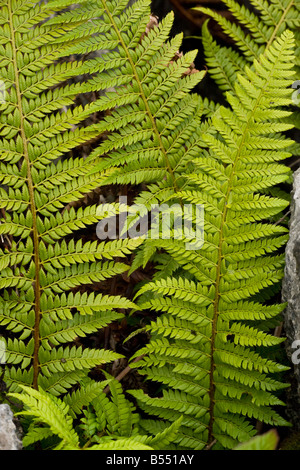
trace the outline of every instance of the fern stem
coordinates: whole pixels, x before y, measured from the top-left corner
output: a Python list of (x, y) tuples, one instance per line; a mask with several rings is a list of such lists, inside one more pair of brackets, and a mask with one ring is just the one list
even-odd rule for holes
[[(120, 382), (126, 375), (132, 371), (132, 369), (130, 365), (127, 365), (115, 378), (116, 380)], [(141, 355), (132, 360), (132, 364), (133, 363), (140, 361), (144, 356), (144, 353), (143, 355)], [(110, 386), (108, 385), (104, 388), (103, 392), (106, 393), (108, 393), (110, 389)]]
[(38, 389), (39, 360), (38, 355), (40, 339), (39, 327), (40, 321), (40, 288), (39, 273), (40, 269), (39, 248), (39, 240), (37, 228), (36, 206), (34, 196), (34, 185), (31, 173), (31, 164), (29, 156), (27, 139), (24, 124), (24, 116), (22, 106), (22, 95), (20, 87), (19, 74), (19, 69), (17, 63), (17, 48), (15, 42), (15, 31), (13, 25), (13, 14), (10, 1), (7, 5), (9, 13), (9, 25), (10, 29), (13, 58), (12, 57), (13, 62), (17, 100), (17, 106), (20, 116), (20, 133), (23, 145), (23, 153), (27, 168), (27, 177), (28, 187), (32, 217), (32, 233), (34, 248), (35, 278), (33, 283), (35, 295), (34, 305), (35, 313), (35, 322), (33, 334), (34, 340), (33, 365), (33, 388)]
[(280, 18), (280, 19), (276, 25), (271, 37), (266, 46), (264, 53), (265, 56), (266, 54), (266, 53), (271, 45), (272, 45), (278, 34), (279, 30), (281, 26), (286, 20), (287, 15), (290, 10), (295, 3), (294, 0), (291, 0), (289, 4), (283, 12), (283, 13)]

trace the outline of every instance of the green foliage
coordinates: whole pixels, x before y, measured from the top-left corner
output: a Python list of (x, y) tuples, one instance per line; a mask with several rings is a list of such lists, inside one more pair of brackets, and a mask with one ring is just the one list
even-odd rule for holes
[[(296, 70), (294, 100), (294, 113), (284, 121), (293, 123), (296, 128), (300, 129), (299, 120), (299, 88), (297, 80), (300, 76), (300, 37), (299, 33), (300, 19), (300, 4), (298, 0), (270, 0), (266, 1), (256, 0), (250, 0), (248, 7), (233, 0), (222, 0), (233, 16), (234, 21), (230, 21), (223, 17), (218, 12), (208, 8), (196, 7), (196, 9), (214, 19), (219, 25), (225, 34), (229, 36), (234, 43), (234, 48), (219, 45), (213, 38), (209, 30), (209, 21), (205, 22), (202, 31), (202, 42), (209, 73), (221, 90), (234, 92), (236, 79), (239, 74), (244, 74), (247, 66), (254, 70), (254, 61), (258, 60), (260, 53), (265, 55), (274, 42), (284, 31), (289, 30), (294, 31), (296, 43), (294, 65)], [(299, 144), (291, 146), (291, 150), (294, 155), (299, 155)]]
[[(181, 418), (164, 431), (154, 436), (138, 434), (138, 426), (139, 416), (132, 405), (125, 397), (118, 381), (108, 376), (108, 380), (100, 384), (87, 382), (78, 392), (73, 393), (76, 397), (68, 395), (61, 399), (41, 390), (37, 390), (21, 385), (22, 393), (11, 393), (10, 396), (24, 404), (24, 409), (17, 415), (30, 416), (29, 428), (23, 440), (24, 448), (31, 448), (35, 442), (46, 443), (46, 449), (63, 450), (143, 450), (164, 449), (176, 435), (181, 421)], [(111, 399), (105, 394), (104, 385), (110, 386)], [(79, 424), (74, 425), (74, 419), (77, 414), (82, 416)], [(81, 410), (77, 409), (80, 402)]]
[(105, 172), (90, 174), (95, 162), (82, 158), (73, 158), (69, 151), (98, 135), (100, 131), (84, 126), (85, 119), (93, 113), (88, 104), (85, 108), (74, 104), (74, 98), (85, 91), (86, 83), (70, 84), (67, 80), (78, 75), (78, 69), (84, 66), (82, 62), (61, 60), (73, 46), (75, 37), (78, 50), (94, 36), (92, 31), (82, 24), (82, 19), (59, 26), (54, 20), (46, 21), (53, 10), (49, 5), (34, 5), (30, 2), (1, 1), (0, 6), (0, 57), (0, 76), (5, 86), (5, 102), (0, 105), (1, 175), (1, 236), (8, 240), (7, 248), (1, 250), (0, 301), (0, 325), (7, 330), (5, 381), (11, 391), (18, 391), (20, 384), (39, 386), (55, 395), (65, 392), (88, 373), (94, 366), (108, 363), (120, 357), (116, 352), (78, 347), (73, 344), (75, 338), (85, 336), (121, 318), (120, 309), (132, 308), (134, 304), (123, 297), (83, 292), (82, 287), (109, 279), (128, 270), (127, 264), (114, 260), (124, 258), (141, 243), (137, 240), (116, 240), (104, 244), (96, 241), (76, 241), (76, 231), (93, 225), (103, 218), (97, 205), (75, 208), (68, 204), (81, 200), (85, 194), (99, 187), (105, 178)]
[(236, 447), (235, 446), (234, 450), (276, 450), (278, 444), (279, 438), (278, 434), (277, 434), (276, 430), (273, 429), (261, 435), (256, 436), (251, 439), (247, 442), (240, 444)]
[[(291, 172), (281, 161), (289, 157), (291, 142), (284, 134), (294, 126), (289, 122), (295, 41), (287, 26), (294, 25), (294, 9), (290, 2), (279, 16), (263, 2), (251, 2), (264, 11), (261, 22), (231, 1), (226, 2), (253, 36), (247, 36), (239, 26), (222, 23), (227, 33), (236, 40), (242, 54), (218, 47), (204, 26), (203, 39), (211, 71), (221, 89), (226, 92), (227, 107), (216, 106), (191, 91), (206, 74), (191, 67), (197, 51), (178, 55), (183, 35), (169, 39), (174, 14), (170, 14), (146, 34), (150, 13), (150, 0), (139, 0), (128, 8), (127, 0), (55, 1), (40, 6), (18, 0), (0, 1), (0, 74), (6, 86), (5, 103), (0, 105), (1, 235), (9, 239), (9, 246), (1, 251), (0, 300), (0, 325), (7, 330), (7, 363), (4, 380), (9, 386), (11, 397), (24, 403), (23, 415), (33, 417), (24, 444), (51, 439), (55, 449), (202, 449), (207, 447), (232, 448), (255, 435), (255, 419), (275, 427), (288, 424), (273, 408), (283, 404), (278, 393), (286, 386), (277, 375), (286, 369), (271, 354), (283, 340), (270, 334), (269, 327), (275, 325), (284, 306), (267, 302), (280, 285), (284, 265), (283, 248), (289, 234), (278, 221), (289, 202), (275, 186), (290, 180)], [(119, 382), (110, 378), (99, 383), (88, 378), (89, 369), (121, 358), (115, 351), (79, 347), (75, 341), (123, 317), (125, 308), (150, 312), (153, 320), (145, 328), (152, 335), (149, 344), (135, 354), (144, 358), (133, 364), (146, 378), (162, 385), (154, 398), (138, 389), (130, 392), (138, 407), (125, 397)], [(130, 207), (127, 228), (134, 227), (140, 216), (148, 216), (153, 204), (168, 207), (170, 238), (158, 227), (158, 238), (135, 239), (125, 238), (106, 242), (77, 240), (79, 229), (94, 225), (108, 213), (122, 210), (120, 205), (72, 207), (87, 194), (102, 185), (139, 185), (143, 188), (134, 201), (141, 214)], [(88, 293), (85, 287), (147, 266), (150, 260), (156, 269), (152, 280), (138, 287), (134, 301), (118, 296)], [(194, 211), (184, 213), (190, 230), (179, 236), (172, 210), (180, 211), (187, 205), (204, 207), (204, 239), (199, 246), (191, 228), (199, 222)], [(87, 158), (74, 158), (78, 146), (98, 138), (98, 142)], [(74, 98), (96, 90), (101, 96), (82, 107)], [(131, 268), (126, 262), (126, 256), (137, 250)], [(87, 119), (101, 113), (100, 122)], [(101, 49), (100, 58), (90, 55)]]
[(225, 46), (220, 46), (213, 39), (208, 29), (208, 23), (206, 22), (202, 31), (203, 44), (206, 58), (209, 69), (209, 73), (212, 75), (219, 87), (225, 91), (229, 90), (234, 92), (236, 79), (238, 74), (244, 74), (245, 67), (252, 65), (255, 59), (258, 60), (261, 54), (265, 54), (277, 38), (288, 29), (296, 31), (299, 26), (299, 1), (283, 0), (284, 1), (273, 0), (266, 1), (254, 0), (250, 0), (249, 8), (242, 4), (233, 0), (222, 0), (234, 17), (235, 21), (230, 21), (212, 9), (200, 7), (195, 8), (212, 18), (219, 24), (222, 29), (234, 42), (237, 47), (237, 51)]
[[(254, 70), (246, 66), (244, 75), (238, 75), (234, 93), (226, 93), (229, 108), (221, 107), (214, 113), (209, 131), (201, 137), (209, 149), (196, 159), (194, 172), (187, 176), (185, 188), (174, 195), (186, 202), (203, 203), (205, 211), (205, 236), (202, 248), (194, 251), (184, 249), (184, 243), (175, 239), (164, 241), (146, 240), (146, 244), (164, 248), (177, 263), (175, 270), (144, 284), (137, 293), (139, 308), (160, 312), (159, 318), (148, 325), (152, 341), (135, 355), (144, 355), (142, 361), (134, 364), (147, 378), (163, 384), (161, 396), (152, 397), (139, 390), (131, 392), (141, 408), (149, 414), (171, 422), (183, 413), (183, 420), (176, 443), (181, 448), (202, 449), (215, 443), (224, 448), (232, 448), (239, 442), (247, 441), (255, 432), (252, 421), (257, 419), (275, 427), (288, 424), (271, 408), (283, 404), (276, 393), (286, 386), (273, 377), (286, 368), (269, 357), (267, 350), (276, 347), (283, 339), (272, 336), (267, 330), (267, 323), (277, 317), (285, 305), (265, 305), (269, 287), (278, 284), (283, 276), (284, 256), (275, 252), (287, 241), (287, 228), (269, 222), (289, 205), (286, 200), (264, 193), (274, 185), (288, 180), (291, 170), (276, 162), (290, 155), (285, 149), (291, 142), (281, 134), (291, 128), (290, 124), (282, 123), (278, 117), (287, 116), (291, 113), (281, 108), (291, 104), (291, 92), (288, 88), (293, 81), (294, 41), (292, 33), (286, 31), (254, 64)], [(145, 429), (151, 429), (151, 421), (145, 419)]]

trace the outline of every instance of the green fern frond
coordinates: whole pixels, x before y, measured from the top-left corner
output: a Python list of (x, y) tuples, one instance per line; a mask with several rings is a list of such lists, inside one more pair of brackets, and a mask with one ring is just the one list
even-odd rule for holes
[[(1, 212), (0, 233), (10, 240), (9, 247), (1, 250), (1, 289), (0, 324), (15, 337), (7, 339), (7, 361), (5, 369), (5, 381), (10, 389), (16, 393), (19, 385), (26, 384), (37, 390), (40, 385), (55, 396), (66, 392), (94, 367), (118, 359), (120, 355), (110, 351), (70, 346), (76, 337), (83, 337), (121, 318), (120, 309), (132, 308), (134, 304), (127, 299), (117, 296), (79, 292), (73, 289), (112, 278), (129, 270), (126, 263), (116, 262), (115, 258), (125, 258), (140, 244), (138, 240), (117, 240), (108, 244), (98, 241), (75, 242), (75, 232), (89, 226), (93, 226), (108, 214), (114, 215), (123, 209), (117, 205), (92, 205), (76, 208), (72, 204), (83, 199), (85, 195), (101, 186), (110, 174), (112, 170), (90, 173), (96, 160), (70, 155), (75, 148), (94, 138), (100, 139), (101, 129), (86, 124), (86, 120), (96, 111), (96, 102), (83, 106), (74, 102), (77, 95), (85, 92), (88, 86), (94, 88), (93, 80), (102, 76), (100, 72), (87, 81), (71, 82), (79, 73), (88, 74), (94, 64), (81, 58), (72, 60), (67, 55), (75, 50), (77, 55), (90, 44), (90, 53), (95, 47), (107, 49), (119, 41), (102, 37), (102, 30), (110, 34), (109, 29), (103, 20), (92, 25), (87, 19), (95, 18), (95, 11), (86, 2), (71, 11), (60, 13), (71, 2), (59, 2), (55, 5), (27, 4), (20, 0), (0, 3), (0, 75), (5, 87), (5, 102), (0, 105), (1, 176), (0, 201)], [(124, 12), (122, 20), (127, 27), (143, 14), (134, 9), (131, 21)], [(143, 19), (136, 33), (136, 41), (141, 40)], [(118, 15), (125, 9), (124, 5), (117, 9)], [(105, 10), (98, 7), (99, 18)], [(148, 4), (142, 2), (144, 12)], [(104, 100), (106, 107), (112, 104)]]
[[(290, 0), (266, 2), (250, 0), (261, 13), (260, 17), (231, 0), (225, 2), (241, 24), (234, 24), (207, 9), (201, 10), (214, 17), (236, 43), (241, 54), (219, 46), (212, 40), (206, 24), (203, 30), (204, 46), (214, 78), (225, 92), (229, 107), (218, 106), (191, 92), (206, 74), (193, 68), (196, 51), (180, 54), (182, 34), (169, 39), (173, 21), (172, 13), (146, 33), (150, 12), (150, 0), (139, 0), (129, 7), (126, 0), (93, 0), (74, 4), (69, 0), (58, 0), (42, 5), (23, 4), (22, 0), (0, 2), (0, 76), (5, 86), (5, 103), (0, 104), (0, 193), (1, 205), (0, 234), (10, 240), (9, 247), (1, 249), (0, 304), (0, 325), (7, 330), (5, 380), (14, 398), (26, 404), (25, 415), (35, 416), (26, 443), (53, 438), (57, 449), (79, 449), (82, 433), (89, 439), (85, 447), (92, 450), (169, 448), (202, 449), (216, 442), (219, 447), (230, 448), (254, 435), (253, 419), (277, 426), (288, 424), (272, 409), (283, 404), (276, 394), (286, 386), (276, 376), (286, 369), (266, 353), (282, 341), (265, 331), (268, 323), (276, 320), (283, 306), (267, 306), (262, 301), (282, 279), (284, 258), (278, 252), (287, 240), (287, 230), (276, 222), (290, 201), (273, 187), (290, 180), (291, 172), (279, 162), (289, 157), (293, 142), (283, 134), (293, 126), (289, 111), (294, 58), (294, 39), (287, 27), (295, 28), (297, 9)], [(73, 342), (123, 317), (125, 309), (152, 311), (161, 314), (144, 328), (151, 333), (151, 342), (135, 354), (144, 357), (133, 364), (145, 378), (163, 384), (155, 399), (140, 390), (131, 392), (143, 412), (159, 419), (141, 419), (132, 403), (124, 397), (120, 383), (108, 377), (99, 384), (88, 379), (89, 370), (122, 358), (115, 351), (78, 346)], [(191, 230), (179, 237), (174, 214), (169, 214), (170, 238), (119, 239), (109, 242), (77, 241), (78, 231), (128, 209), (127, 230), (133, 228), (141, 215), (148, 216), (153, 205), (164, 205), (168, 208), (200, 205), (205, 212), (200, 249), (188, 235), (197, 221), (195, 213), (185, 214)], [(155, 273), (151, 282), (144, 282), (136, 294), (137, 303), (117, 295), (86, 292), (84, 288), (145, 266), (154, 261)], [(88, 193), (108, 184), (140, 184), (144, 186), (134, 202), (140, 209), (140, 215), (119, 203), (75, 206)], [(76, 148), (93, 140), (97, 143), (87, 158), (77, 157)], [(76, 102), (77, 95), (97, 91), (96, 99), (83, 106)], [(140, 246), (130, 269), (125, 258)], [(81, 426), (75, 430), (72, 422), (82, 412)], [(102, 119), (89, 124), (89, 118), (101, 113)], [(99, 58), (89, 55), (101, 49)], [(41, 420), (47, 427), (36, 426)]]
[[(48, 437), (50, 433), (59, 436), (61, 440), (59, 448), (64, 447), (72, 449), (79, 449), (79, 438), (73, 428), (73, 419), (68, 415), (69, 407), (59, 399), (46, 393), (41, 390), (38, 391), (21, 385), (22, 393), (11, 394), (13, 397), (21, 401), (29, 409), (21, 411), (22, 415), (27, 415), (34, 416), (37, 422), (41, 421), (49, 426), (49, 430), (45, 432), (42, 428), (39, 438), (44, 437)], [(24, 439), (24, 446), (37, 440), (36, 436), (32, 436), (29, 432)], [(33, 432), (34, 434), (38, 433), (36, 427)]]
[[(297, 1), (286, 0), (278, 2), (277, 0), (264, 1), (258, 0), (250, 0), (248, 7), (233, 0), (223, 0), (223, 2), (234, 17), (234, 21), (229, 21), (217, 12), (208, 8), (198, 7), (194, 8), (200, 11), (217, 22), (225, 33), (232, 39), (237, 47), (237, 52), (234, 48), (217, 45), (208, 29), (208, 21), (205, 22), (202, 30), (203, 44), (207, 63), (210, 67), (209, 72), (213, 78), (222, 90), (234, 92), (237, 74), (244, 74), (245, 66), (252, 64), (255, 59), (258, 59), (260, 54), (265, 53), (269, 49), (285, 30), (292, 30), (295, 34), (297, 44), (299, 44), (297, 33), (299, 26), (299, 5)], [(296, 57), (300, 56), (299, 55), (296, 48)]]
[[(131, 365), (148, 379), (162, 384), (162, 394), (154, 399), (141, 391), (131, 391), (142, 410), (167, 422), (174, 422), (181, 412), (183, 418), (181, 430), (176, 442), (179, 448), (186, 448), (186, 428), (198, 441), (189, 441), (192, 448), (202, 449), (216, 441), (223, 447), (234, 447), (235, 443), (248, 440), (255, 432), (250, 421), (254, 418), (275, 426), (284, 426), (288, 423), (271, 409), (282, 404), (275, 392), (287, 386), (272, 377), (288, 368), (267, 357), (265, 351), (283, 341), (258, 327), (260, 321), (276, 317), (285, 307), (279, 305), (271, 307), (251, 301), (255, 296), (269, 287), (281, 281), (283, 275), (284, 257), (275, 253), (287, 241), (286, 228), (270, 224), (270, 218), (288, 207), (288, 200), (260, 193), (260, 181), (272, 188), (278, 174), (280, 182), (285, 180), (290, 171), (274, 162), (291, 142), (283, 139), (283, 132), (290, 127), (276, 125), (276, 117), (267, 113), (269, 109), (291, 103), (289, 86), (293, 79), (293, 34), (287, 31), (254, 63), (256, 73), (246, 66), (244, 75), (237, 75), (234, 94), (227, 92), (227, 99), (232, 109), (220, 107), (211, 118), (215, 133), (210, 132), (202, 136), (209, 150), (209, 159), (206, 153), (196, 159), (196, 170), (187, 175), (187, 182), (183, 190), (174, 192), (173, 201), (177, 197), (186, 203), (203, 204), (205, 213), (205, 236), (203, 246), (198, 250), (186, 250), (183, 240), (147, 240), (148, 245), (163, 248), (177, 263), (177, 269), (171, 276), (165, 275), (142, 285), (136, 295), (143, 310), (153, 310), (161, 314), (146, 327), (151, 334), (151, 341), (132, 357), (143, 355), (142, 360)], [(274, 166), (275, 180), (267, 180)], [(275, 132), (269, 134), (275, 119)], [(246, 181), (245, 191), (239, 190)], [(172, 194), (167, 200), (172, 201)]]
[[(139, 416), (135, 411), (134, 407), (125, 397), (120, 384), (117, 380), (107, 375), (107, 380), (100, 383), (85, 379), (81, 384), (82, 388), (67, 395), (62, 399), (55, 397), (41, 389), (37, 390), (21, 385), (22, 393), (10, 393), (11, 397), (16, 399), (23, 404), (24, 408), (17, 414), (23, 416), (30, 416), (29, 430), (23, 440), (23, 444), (25, 448), (37, 442), (42, 442), (46, 439), (55, 438), (52, 448), (59, 450), (142, 450), (165, 449), (177, 435), (181, 423), (181, 419), (176, 420), (172, 425), (155, 434), (147, 433), (137, 427)], [(103, 390), (104, 385), (109, 386), (112, 398), (108, 398)], [(81, 416), (80, 425), (75, 427), (74, 420)]]

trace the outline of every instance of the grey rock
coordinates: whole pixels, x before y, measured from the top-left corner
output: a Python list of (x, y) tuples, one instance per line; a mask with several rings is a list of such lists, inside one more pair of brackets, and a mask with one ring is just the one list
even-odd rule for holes
[(287, 394), (287, 414), (295, 429), (300, 430), (300, 169), (294, 173), (294, 179), (291, 204), (290, 229), (289, 240), (286, 247), (285, 258), (285, 271), (282, 289), (282, 301), (288, 303), (284, 313), (284, 333), (287, 338), (285, 344), (288, 357), (290, 361), (291, 370), (289, 383), (292, 383)]
[(17, 428), (14, 422), (14, 417), (9, 405), (5, 404), (1, 404), (0, 407), (0, 450), (22, 450), (22, 445)]

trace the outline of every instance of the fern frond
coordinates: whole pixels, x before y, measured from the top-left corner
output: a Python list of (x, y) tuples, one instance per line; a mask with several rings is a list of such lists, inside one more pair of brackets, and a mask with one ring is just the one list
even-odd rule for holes
[[(73, 449), (78, 449), (79, 445), (79, 440), (78, 436), (74, 430), (72, 420), (68, 413), (68, 406), (59, 399), (46, 393), (41, 390), (37, 391), (28, 387), (22, 386), (23, 393), (15, 393), (10, 395), (24, 403), (29, 409), (21, 412), (24, 415), (34, 416), (37, 421), (41, 421), (41, 420), (49, 426), (49, 430), (45, 434), (42, 429), (42, 433), (43, 437), (48, 437), (49, 433), (54, 434), (60, 437), (61, 441), (60, 447), (64, 446)], [(26, 436), (24, 444), (26, 445), (36, 440), (36, 436), (34, 439), (30, 433)], [(38, 438), (42, 438), (40, 434)]]
[[(275, 253), (287, 240), (286, 229), (270, 222), (271, 218), (282, 211), (288, 204), (288, 200), (261, 193), (260, 182), (272, 188), (278, 174), (280, 181), (284, 181), (289, 172), (285, 167), (274, 163), (291, 143), (282, 134), (289, 127), (275, 125), (273, 133), (269, 134), (276, 116), (268, 115), (268, 110), (290, 103), (292, 76), (294, 37), (287, 30), (263, 55), (254, 60), (255, 74), (250, 67), (246, 67), (243, 74), (238, 74), (233, 93), (227, 92), (227, 99), (232, 109), (219, 107), (212, 117), (214, 132), (208, 131), (202, 138), (208, 147), (209, 157), (206, 152), (195, 160), (195, 171), (188, 174), (184, 188), (167, 196), (169, 203), (179, 198), (185, 203), (203, 204), (205, 212), (205, 234), (203, 246), (198, 250), (187, 250), (182, 240), (177, 240), (171, 235), (171, 240), (147, 240), (145, 244), (162, 248), (177, 262), (177, 269), (170, 275), (161, 276), (141, 286), (136, 295), (143, 310), (153, 310), (161, 314), (145, 328), (151, 333), (151, 341), (132, 357), (143, 354), (142, 360), (131, 365), (148, 379), (162, 384), (162, 395), (153, 398), (140, 391), (131, 391), (141, 408), (148, 414), (169, 423), (175, 421), (179, 414), (183, 414), (182, 431), (176, 441), (179, 448), (184, 448), (187, 441), (186, 430), (199, 440), (188, 442), (194, 449), (202, 449), (216, 441), (222, 446), (232, 448), (236, 442), (246, 440), (255, 433), (250, 421), (255, 418), (276, 426), (287, 425), (286, 420), (271, 412), (272, 406), (282, 405), (275, 392), (286, 387), (272, 376), (287, 369), (266, 355), (267, 348), (273, 348), (282, 341), (260, 328), (260, 321), (275, 318), (285, 307), (279, 305), (271, 307), (252, 301), (260, 292), (281, 281), (283, 275), (284, 257)], [(274, 164), (274, 181), (267, 180)]]
[[(1, 215), (0, 234), (10, 238), (9, 248), (1, 251), (1, 291), (0, 322), (2, 327), (16, 336), (7, 341), (7, 363), (5, 369), (5, 381), (14, 392), (19, 391), (18, 384), (32, 385), (36, 391), (40, 384), (48, 392), (58, 395), (65, 392), (97, 365), (113, 361), (121, 356), (111, 351), (82, 349), (65, 344), (74, 342), (75, 337), (87, 335), (122, 317), (118, 311), (133, 307), (133, 303), (123, 297), (98, 294), (85, 294), (82, 289), (86, 285), (112, 278), (128, 270), (127, 263), (115, 262), (116, 258), (126, 258), (138, 245), (138, 241), (117, 240), (107, 244), (97, 241), (75, 242), (75, 232), (100, 221), (105, 215), (105, 210), (114, 215), (123, 209), (116, 205), (109, 207), (90, 205), (76, 209), (72, 206), (90, 192), (101, 186), (112, 171), (90, 173), (96, 161), (74, 156), (70, 151), (94, 138), (101, 139), (101, 126), (89, 126), (87, 122), (99, 105), (99, 109), (114, 106), (105, 98), (103, 103), (89, 103), (84, 106), (75, 101), (76, 96), (94, 87), (93, 80), (100, 79), (101, 72), (90, 74), (91, 81), (73, 80), (80, 73), (85, 77), (96, 64), (77, 55), (90, 45), (89, 53), (100, 48), (107, 49), (118, 44), (118, 38), (110, 38), (110, 27), (100, 18), (106, 8), (95, 1), (92, 7), (84, 2), (71, 11), (62, 11), (70, 2), (43, 5), (11, 0), (0, 5), (0, 76), (5, 86), (5, 102), (0, 105), (1, 179), (0, 198)], [(125, 4), (114, 12), (119, 16), (126, 32), (139, 17), (141, 21), (136, 31), (136, 45), (142, 37), (143, 13), (148, 7), (147, 2), (140, 2), (141, 10), (134, 9), (124, 12)], [(119, 67), (125, 61), (119, 56), (114, 66)], [(75, 287), (81, 287), (81, 293), (71, 292)], [(77, 59), (67, 56), (75, 50)], [(105, 77), (109, 80), (109, 72), (103, 73)]]
[[(120, 384), (117, 380), (107, 375), (107, 380), (99, 384), (86, 378), (81, 384), (81, 389), (65, 396), (63, 400), (47, 393), (43, 389), (35, 390), (26, 386), (21, 386), (22, 393), (10, 393), (10, 396), (16, 399), (24, 405), (24, 409), (17, 414), (31, 417), (28, 431), (22, 443), (26, 447), (38, 441), (40, 442), (51, 437), (59, 438), (60, 442), (54, 441), (54, 450), (107, 450), (111, 449), (130, 450), (140, 450), (163, 449), (174, 439), (178, 432), (181, 423), (180, 419), (156, 435), (138, 434), (137, 424), (140, 418), (135, 412), (135, 408), (125, 397)], [(111, 393), (110, 400), (103, 391), (104, 385), (109, 386)], [(75, 427), (73, 419), (83, 415), (79, 426)], [(86, 443), (82, 447), (82, 439), (87, 439)]]

